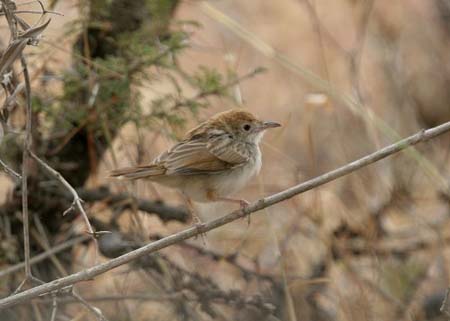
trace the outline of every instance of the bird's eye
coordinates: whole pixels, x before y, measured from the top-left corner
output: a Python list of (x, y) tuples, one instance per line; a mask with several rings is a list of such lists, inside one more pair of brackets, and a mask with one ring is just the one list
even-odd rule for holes
[(251, 129), (251, 125), (247, 124), (246, 123), (243, 127), (243, 128), (245, 131), (249, 131)]

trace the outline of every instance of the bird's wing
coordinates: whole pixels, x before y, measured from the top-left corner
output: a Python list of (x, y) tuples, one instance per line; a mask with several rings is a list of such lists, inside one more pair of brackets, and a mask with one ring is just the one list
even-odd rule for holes
[(230, 139), (214, 140), (201, 138), (194, 140), (186, 140), (179, 143), (174, 146), (169, 150), (160, 155), (154, 162), (154, 164), (161, 165), (166, 168), (165, 175), (182, 175), (211, 174), (218, 173), (244, 164), (249, 158), (244, 149), (234, 145)]
[(238, 165), (247, 162), (250, 158), (250, 152), (248, 146), (241, 142), (236, 142), (230, 138), (226, 136), (221, 136), (219, 137), (214, 137), (209, 139), (206, 148), (207, 146), (208, 151), (216, 157), (225, 162)]

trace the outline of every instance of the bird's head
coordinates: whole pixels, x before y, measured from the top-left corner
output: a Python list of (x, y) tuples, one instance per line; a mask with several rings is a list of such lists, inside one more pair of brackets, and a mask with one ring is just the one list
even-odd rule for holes
[(217, 130), (217, 132), (224, 131), (235, 139), (246, 142), (258, 144), (266, 130), (271, 128), (280, 127), (279, 123), (272, 121), (263, 121), (258, 119), (251, 113), (247, 111), (236, 109), (231, 110), (220, 113), (211, 118), (209, 127), (211, 131)]

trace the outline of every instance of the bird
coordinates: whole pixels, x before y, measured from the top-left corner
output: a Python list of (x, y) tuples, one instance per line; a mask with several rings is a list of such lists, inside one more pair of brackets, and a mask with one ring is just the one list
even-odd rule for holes
[(263, 136), (267, 129), (281, 127), (279, 123), (272, 121), (262, 121), (248, 111), (241, 109), (232, 109), (217, 114), (186, 133), (185, 137), (169, 149), (158, 156), (150, 164), (124, 168), (114, 170), (110, 173), (112, 177), (129, 180), (144, 179), (172, 188), (178, 189), (189, 201), (202, 202), (230, 202), (239, 204), (242, 209), (251, 204), (244, 199), (231, 197), (243, 188), (260, 171), (262, 164), (262, 157), (259, 145)]

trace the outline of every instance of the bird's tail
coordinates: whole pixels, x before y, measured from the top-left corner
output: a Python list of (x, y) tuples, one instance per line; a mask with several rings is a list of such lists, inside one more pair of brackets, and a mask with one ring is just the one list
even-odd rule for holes
[(148, 178), (150, 179), (154, 177), (162, 175), (165, 173), (165, 169), (159, 165), (146, 165), (148, 166), (143, 166), (129, 167), (115, 170), (111, 171), (110, 176), (115, 177), (119, 179), (127, 179), (131, 180), (144, 178)]

